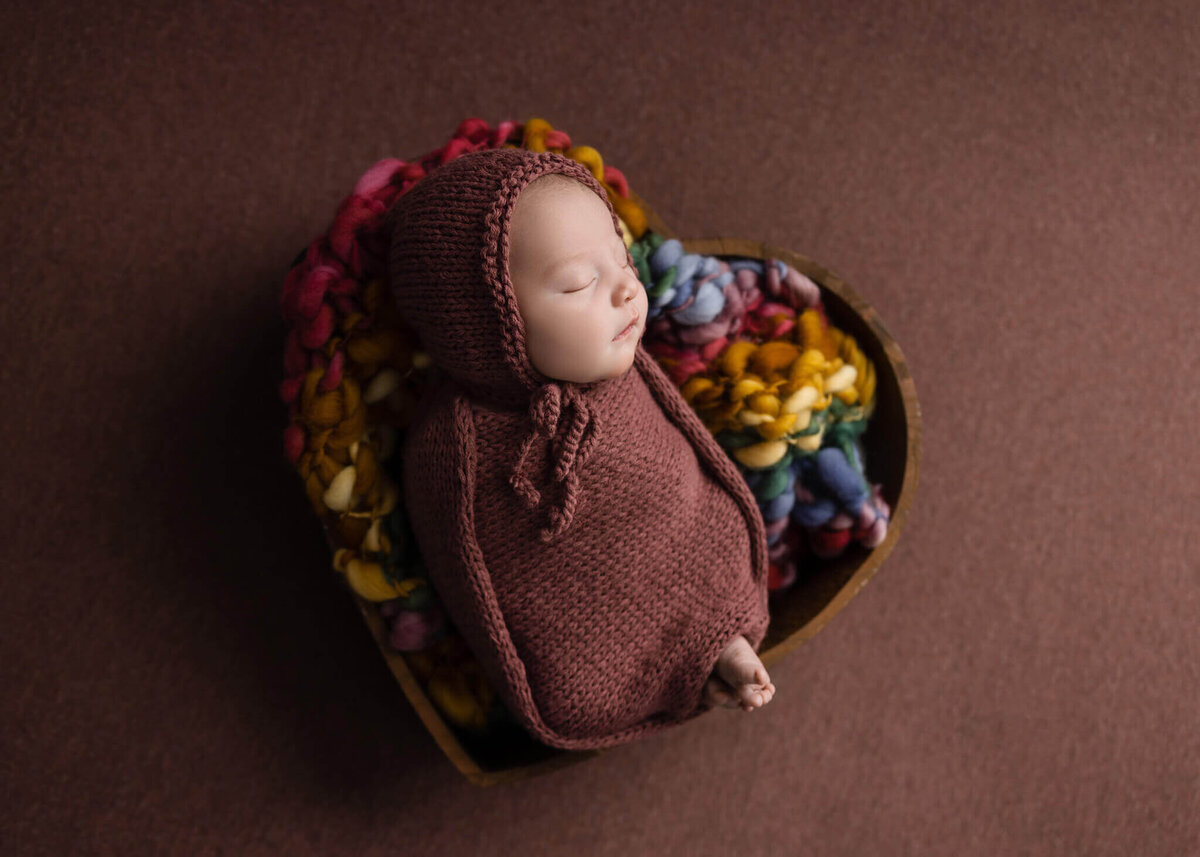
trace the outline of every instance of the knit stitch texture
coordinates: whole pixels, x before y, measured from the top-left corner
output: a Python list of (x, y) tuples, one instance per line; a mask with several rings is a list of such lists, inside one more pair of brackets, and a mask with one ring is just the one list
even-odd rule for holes
[(432, 580), (457, 626), (512, 713), (533, 736), (550, 746), (585, 750), (624, 743), (690, 719), (708, 709), (701, 692), (721, 650), (741, 633), (758, 650), (767, 631), (767, 550), (762, 516), (745, 480), (652, 357), (638, 343), (634, 368), (618, 377), (586, 385), (556, 381), (534, 370), (524, 350), (524, 329), (507, 268), (508, 226), (521, 189), (545, 173), (562, 173), (582, 182), (608, 204), (604, 191), (584, 168), (560, 156), (512, 149), (465, 155), (420, 181), (395, 203), (389, 274), (400, 311), (439, 370), (440, 383), (423, 401), (403, 445), (403, 485), (408, 511)]

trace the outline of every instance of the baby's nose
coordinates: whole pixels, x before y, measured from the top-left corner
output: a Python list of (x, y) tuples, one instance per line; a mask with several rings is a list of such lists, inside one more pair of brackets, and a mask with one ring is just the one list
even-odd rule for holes
[(622, 275), (617, 286), (614, 290), (614, 302), (619, 305), (627, 303), (633, 299), (636, 293), (636, 289), (641, 287), (639, 282), (635, 276), (631, 276), (622, 271)]

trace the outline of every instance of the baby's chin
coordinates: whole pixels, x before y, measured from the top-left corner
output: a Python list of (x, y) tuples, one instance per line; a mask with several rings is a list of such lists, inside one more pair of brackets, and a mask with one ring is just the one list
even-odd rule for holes
[(587, 376), (588, 380), (577, 380), (573, 382), (575, 383), (586, 385), (601, 383), (625, 376), (631, 369), (634, 361), (631, 359), (625, 364), (616, 366)]
[(606, 358), (596, 362), (590, 369), (576, 365), (568, 369), (563, 367), (547, 367), (552, 371), (548, 371), (533, 360), (534, 367), (544, 375), (555, 380), (585, 385), (599, 383), (626, 375), (634, 365), (636, 356), (636, 343), (613, 343), (614, 346), (626, 345), (623, 347), (614, 347)]
[(635, 361), (635, 348), (629, 348), (627, 355), (622, 355), (622, 358), (618, 361), (616, 369), (610, 374), (610, 378), (620, 377), (628, 373), (633, 366)]

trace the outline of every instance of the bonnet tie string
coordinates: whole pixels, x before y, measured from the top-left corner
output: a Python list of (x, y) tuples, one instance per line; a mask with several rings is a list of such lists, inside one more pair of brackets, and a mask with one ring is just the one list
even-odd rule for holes
[(554, 483), (562, 483), (560, 504), (547, 512), (548, 525), (540, 531), (542, 540), (548, 542), (565, 531), (573, 521), (579, 490), (579, 473), (595, 448), (598, 424), (595, 413), (582, 394), (572, 385), (561, 386), (553, 383), (543, 385), (531, 398), (529, 414), (533, 429), (523, 442), (509, 479), (510, 483), (529, 509), (536, 509), (542, 502), (542, 495), (527, 474), (529, 454), (539, 435), (547, 438), (554, 467)]

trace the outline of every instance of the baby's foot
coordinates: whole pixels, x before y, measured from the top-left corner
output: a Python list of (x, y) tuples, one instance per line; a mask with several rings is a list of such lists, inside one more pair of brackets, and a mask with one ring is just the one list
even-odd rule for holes
[(705, 698), (714, 704), (732, 708), (739, 707), (746, 711), (751, 711), (764, 705), (774, 696), (775, 688), (764, 666), (745, 637), (739, 634), (722, 652), (718, 659), (716, 666), (705, 687)]

